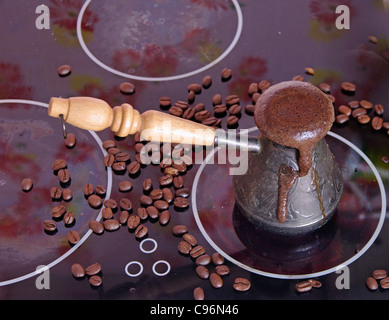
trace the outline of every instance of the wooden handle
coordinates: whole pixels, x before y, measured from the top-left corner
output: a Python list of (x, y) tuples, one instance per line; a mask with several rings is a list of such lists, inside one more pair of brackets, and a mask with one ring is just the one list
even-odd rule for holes
[(94, 131), (99, 131), (109, 128), (118, 136), (122, 137), (139, 132), (142, 140), (162, 142), (179, 143), (197, 145), (213, 145), (215, 141), (215, 129), (209, 127), (198, 123), (161, 112), (152, 110), (145, 112), (141, 114), (130, 105), (125, 103), (119, 106), (113, 108), (104, 101), (99, 99), (89, 97), (53, 98), (50, 99), (48, 111), (49, 116), (59, 118), (61, 114), (66, 122), (79, 128)]

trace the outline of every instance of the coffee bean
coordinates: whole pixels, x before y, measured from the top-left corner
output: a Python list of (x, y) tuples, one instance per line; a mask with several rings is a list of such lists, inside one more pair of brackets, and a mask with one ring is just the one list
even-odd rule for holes
[(349, 82), (346, 81), (341, 83), (341, 89), (345, 92), (350, 93), (354, 93), (356, 90), (356, 85), (350, 82)]
[(31, 191), (33, 186), (33, 182), (32, 179), (28, 178), (24, 178), (21, 182), (21, 187), (22, 191), (26, 192)]
[(183, 225), (175, 225), (172, 229), (172, 231), (173, 235), (178, 236), (180, 236), (188, 232), (188, 230), (187, 226)]
[(209, 277), (210, 282), (212, 286), (212, 287), (217, 288), (221, 288), (223, 286), (223, 282), (222, 278), (217, 274), (218, 273), (212, 272)]
[(212, 103), (214, 106), (221, 105), (223, 100), (222, 97), (222, 95), (218, 93), (216, 94), (214, 94), (212, 98)]
[(174, 206), (180, 209), (184, 209), (188, 207), (189, 205), (189, 200), (183, 197), (176, 197), (173, 203), (174, 203)]
[(208, 279), (210, 274), (209, 271), (209, 270), (206, 266), (202, 265), (198, 265), (195, 270), (196, 274), (202, 279)]
[(119, 162), (123, 162), (128, 163), (131, 157), (129, 153), (125, 152), (120, 152), (114, 155), (115, 159), (115, 161)]
[(98, 221), (94, 220), (90, 220), (89, 223), (89, 228), (96, 234), (102, 234), (104, 232), (104, 228), (103, 224)]
[(157, 200), (155, 201), (154, 202), (154, 206), (160, 211), (166, 210), (169, 209), (169, 205), (166, 201), (162, 200)]
[(306, 67), (305, 70), (306, 73), (310, 75), (314, 75), (315, 74), (315, 70), (314, 69), (310, 67)]
[(42, 224), (44, 230), (48, 232), (52, 232), (56, 230), (57, 228), (57, 226), (55, 222), (56, 221), (50, 220), (46, 219), (48, 220), (44, 220)]
[(52, 187), (51, 189), (50, 187), (50, 194), (51, 198), (55, 200), (59, 200), (62, 196), (62, 190), (60, 188), (56, 187)]
[(192, 91), (196, 94), (200, 94), (202, 90), (202, 86), (201, 85), (196, 83), (189, 84), (187, 88), (188, 92)]
[(63, 205), (59, 205), (54, 207), (51, 209), (51, 215), (53, 218), (58, 219), (62, 217), (65, 213), (66, 211), (66, 207)]
[(367, 114), (367, 112), (365, 108), (360, 107), (355, 109), (352, 112), (352, 116), (355, 118), (359, 117), (358, 116)]
[(160, 176), (159, 182), (161, 186), (169, 186), (173, 181), (173, 176), (168, 174), (165, 175), (161, 177)]
[(230, 270), (228, 266), (224, 265), (219, 265), (215, 267), (215, 270), (217, 274), (221, 276), (225, 276), (229, 274), (230, 272)]
[(238, 104), (236, 104), (232, 105), (229, 109), (229, 114), (232, 115), (239, 115), (241, 112), (242, 107)]
[(383, 115), (384, 112), (384, 108), (382, 104), (376, 104), (374, 107), (374, 112), (378, 115)]
[(60, 182), (60, 183), (64, 184), (68, 184), (66, 183), (70, 182), (70, 174), (69, 170), (65, 168), (66, 169), (60, 169), (58, 172), (58, 178)]
[(100, 264), (96, 262), (97, 263), (95, 263), (91, 265), (86, 268), (85, 269), (85, 273), (89, 276), (95, 275), (101, 272), (102, 268)]
[(348, 104), (348, 105), (351, 109), (355, 109), (360, 107), (359, 101), (350, 101)]
[(173, 178), (173, 184), (176, 189), (179, 189), (183, 187), (184, 185), (184, 180), (182, 176), (178, 176)]
[(148, 206), (146, 209), (148, 216), (152, 219), (157, 219), (159, 217), (159, 213), (158, 209), (154, 206), (150, 205), (152, 206)]
[(159, 100), (159, 105), (162, 107), (167, 108), (165, 107), (170, 107), (171, 105), (171, 98), (164, 96), (165, 97), (160, 97)]
[(175, 195), (177, 197), (182, 197), (186, 198), (190, 196), (190, 189), (188, 188), (181, 188), (176, 190)]
[(194, 300), (199, 301), (204, 300), (205, 295), (204, 294), (204, 290), (200, 287), (196, 287), (193, 292), (193, 294)]
[(211, 257), (212, 261), (214, 265), (220, 265), (224, 263), (224, 258), (221, 254), (216, 252), (217, 253), (213, 253)]
[(132, 208), (132, 201), (130, 199), (126, 198), (121, 198), (119, 202), (119, 205), (122, 210), (130, 211)]
[(193, 108), (189, 108), (187, 109), (183, 112), (182, 117), (185, 119), (190, 120), (194, 117), (195, 113), (195, 110)]
[(234, 281), (233, 288), (238, 291), (245, 291), (249, 290), (251, 286), (251, 282), (248, 279), (240, 277), (236, 277)]
[(292, 79), (292, 81), (304, 81), (304, 77), (301, 75), (295, 75)]
[(377, 44), (378, 42), (378, 40), (376, 36), (371, 35), (371, 36), (368, 37), (369, 41), (372, 43)]
[(133, 186), (133, 184), (129, 181), (122, 181), (118, 183), (118, 190), (121, 192), (128, 192), (132, 190)]
[(201, 120), (201, 124), (209, 126), (215, 126), (218, 121), (218, 119), (212, 116), (211, 116), (206, 119), (202, 121)]
[(168, 175), (175, 176), (177, 176), (179, 173), (178, 169), (177, 169), (173, 167), (167, 167), (164, 169), (164, 173)]
[(109, 139), (104, 141), (103, 140), (102, 147), (107, 150), (111, 148), (115, 148), (116, 146), (116, 142), (113, 140)]
[(307, 281), (302, 281), (296, 284), (295, 289), (296, 287), (296, 291), (301, 292), (307, 292), (311, 290), (312, 288), (312, 283), (310, 281), (306, 280)]
[(255, 83), (250, 83), (248, 89), (248, 95), (251, 97), (253, 94), (258, 92), (258, 83), (254, 82)]
[(230, 95), (228, 96), (227, 96), (225, 100), (227, 108), (228, 107), (230, 107), (236, 104), (239, 104), (240, 100), (239, 96), (237, 95)]
[(151, 197), (146, 195), (142, 195), (140, 198), (140, 203), (144, 206), (148, 206), (152, 205), (153, 201)]
[(325, 93), (330, 93), (331, 90), (331, 86), (327, 83), (323, 83), (325, 82), (321, 83), (318, 85), (319, 89), (320, 89)]
[(148, 233), (148, 229), (145, 225), (141, 224), (136, 228), (135, 233), (136, 238), (140, 239), (141, 238), (145, 237)]
[(97, 185), (95, 188), (95, 190), (96, 194), (102, 197), (104, 197), (106, 194), (106, 189), (105, 187), (101, 185)]
[(110, 154), (107, 154), (104, 158), (104, 164), (106, 167), (110, 167), (114, 164), (115, 160), (115, 159), (114, 155)]
[(83, 188), (83, 192), (86, 197), (88, 197), (94, 193), (94, 188), (93, 184), (89, 183), (85, 184)]
[(378, 269), (379, 270), (374, 270), (372, 275), (374, 279), (379, 280), (387, 277), (387, 272), (386, 270)]
[(72, 275), (76, 278), (81, 278), (85, 276), (85, 270), (82, 266), (82, 265), (78, 263), (74, 263), (71, 267), (71, 271)]
[(141, 207), (137, 209), (137, 215), (138, 215), (140, 219), (144, 220), (147, 219), (148, 215), (146, 208), (142, 207)]
[(365, 100), (360, 100), (360, 106), (368, 110), (372, 109), (373, 108), (373, 104), (369, 101)]
[(383, 127), (384, 129), (389, 130), (389, 122), (383, 122)]
[(55, 172), (61, 169), (63, 169), (67, 167), (67, 163), (66, 160), (62, 159), (57, 159), (53, 162), (52, 167), (53, 171), (55, 171)]
[(183, 254), (189, 254), (192, 248), (192, 247), (188, 242), (184, 241), (180, 241), (178, 245), (178, 251)]
[(135, 85), (129, 82), (122, 82), (119, 87), (119, 90), (124, 94), (133, 94), (135, 91)]
[(169, 210), (163, 210), (159, 215), (159, 222), (161, 225), (165, 225), (169, 223), (171, 215)]
[(129, 174), (131, 175), (135, 175), (139, 172), (140, 168), (140, 163), (138, 161), (134, 161), (130, 163), (127, 168)]
[(127, 225), (128, 229), (133, 230), (137, 228), (139, 226), (140, 222), (140, 217), (137, 215), (130, 215), (127, 220)]
[(380, 287), (383, 289), (389, 289), (389, 277), (387, 277), (383, 279), (380, 282)]
[(170, 107), (168, 111), (169, 111), (169, 113), (175, 116), (176, 116), (180, 117), (183, 113), (184, 112), (182, 108), (175, 106), (171, 106), (173, 107)]
[(117, 210), (117, 204), (116, 200), (115, 200), (111, 198), (110, 199), (106, 199), (104, 202), (104, 206), (108, 208), (110, 208), (114, 211), (116, 208)]
[(311, 279), (307, 280), (311, 283), (313, 288), (320, 288), (322, 285), (323, 284), (319, 281), (314, 279)]
[(230, 80), (230, 79), (232, 75), (232, 70), (228, 68), (223, 68), (221, 72), (221, 78), (223, 82), (226, 81)]
[(340, 114), (336, 116), (336, 123), (341, 124), (346, 123), (349, 119), (350, 118), (346, 115), (344, 114)]
[(94, 194), (93, 194), (88, 197), (88, 202), (91, 207), (96, 209), (100, 207), (102, 204), (102, 199), (98, 196)]
[(111, 208), (103, 208), (102, 211), (102, 218), (106, 220), (108, 219), (112, 219), (113, 217), (113, 212)]
[(121, 152), (121, 151), (120, 149), (116, 147), (111, 147), (113, 148), (109, 148), (107, 151), (109, 155), (110, 154), (114, 156), (117, 154)]
[(72, 198), (72, 193), (71, 189), (67, 188), (65, 189), (64, 189), (62, 193), (62, 197), (64, 201), (70, 201)]
[(200, 122), (204, 121), (205, 120), (211, 116), (211, 113), (207, 110), (203, 110), (198, 112), (195, 114), (195, 119)]
[(212, 83), (212, 77), (209, 75), (205, 75), (207, 76), (204, 76), (202, 80), (202, 84), (203, 88), (207, 88), (206, 89), (210, 87)]
[(335, 102), (335, 97), (332, 95), (331, 94), (327, 94), (327, 97), (331, 102), (333, 105)]
[(370, 117), (367, 115), (361, 115), (357, 117), (358, 122), (362, 124), (366, 124), (370, 122)]
[(78, 232), (74, 230), (72, 230), (67, 233), (67, 238), (70, 244), (74, 245), (74, 244), (78, 243), (79, 239), (80, 241), (80, 236)]
[(200, 103), (196, 104), (193, 108), (193, 109), (195, 112), (196, 113), (197, 113), (201, 111), (205, 110), (205, 104), (203, 103)]
[(205, 253), (205, 248), (200, 245), (196, 245), (198, 246), (193, 247), (190, 251), (189, 253), (191, 257), (195, 259), (196, 258)]
[(368, 277), (366, 280), (366, 285), (368, 288), (368, 289), (373, 291), (378, 289), (378, 282), (372, 277)]
[(162, 191), (163, 195), (163, 199), (168, 203), (171, 204), (173, 202), (174, 198), (173, 192), (172, 192), (170, 188), (163, 188)]
[(255, 107), (255, 105), (251, 104), (247, 105), (245, 107), (245, 113), (251, 115), (255, 114), (254, 113)]
[(258, 84), (258, 89), (260, 93), (264, 93), (271, 85), (271, 82), (268, 80), (261, 80)]
[(122, 225), (126, 224), (130, 214), (129, 213), (128, 211), (124, 210), (122, 211), (121, 211), (118, 219), (121, 225), (122, 223)]
[(67, 211), (64, 216), (63, 219), (64, 224), (70, 226), (68, 225), (72, 225), (75, 221), (75, 216), (73, 212), (69, 211)]
[(120, 228), (120, 224), (118, 220), (114, 219), (108, 219), (103, 222), (104, 229), (108, 231), (114, 231), (119, 229)]
[(189, 107), (188, 102), (180, 100), (178, 102), (177, 100), (174, 104), (174, 106), (183, 109), (181, 110), (185, 110)]
[(372, 123), (372, 128), (377, 131), (381, 129), (383, 125), (383, 119), (381, 117), (377, 116), (373, 117), (372, 121), (371, 125)]
[(59, 66), (57, 70), (58, 75), (61, 77), (65, 77), (71, 74), (71, 67), (69, 65), (65, 64), (60, 66)]
[(351, 108), (345, 105), (340, 105), (338, 108), (338, 112), (345, 115), (349, 117), (352, 113), (352, 112)]
[(217, 104), (219, 105), (215, 105), (213, 109), (215, 115), (221, 116), (225, 114), (227, 109), (226, 105), (222, 104)]
[(197, 242), (198, 244), (196, 237), (188, 233), (184, 233), (186, 234), (183, 234), (182, 238), (184, 238), (182, 239), (186, 241), (193, 247), (197, 245)]
[(126, 164), (124, 161), (119, 161), (121, 162), (117, 162), (113, 163), (112, 168), (115, 172), (122, 172), (127, 169)]
[(237, 125), (239, 121), (239, 118), (237, 116), (233, 115), (232, 115), (228, 117), (226, 121), (227, 122), (227, 126), (231, 126), (230, 127)]
[(97, 275), (94, 275), (90, 277), (89, 280), (90, 285), (94, 287), (100, 286), (102, 283), (102, 279), (101, 277)]
[(156, 189), (152, 191), (151, 191), (149, 196), (153, 201), (157, 200), (162, 199), (163, 195), (163, 191), (160, 189)]
[(204, 254), (202, 255), (198, 257), (197, 257), (195, 261), (196, 265), (202, 265), (204, 266), (209, 265), (210, 261), (211, 263), (211, 258), (208, 254)]
[(70, 149), (74, 147), (76, 144), (76, 138), (75, 134), (71, 133), (70, 133), (66, 135), (65, 143), (66, 147)]

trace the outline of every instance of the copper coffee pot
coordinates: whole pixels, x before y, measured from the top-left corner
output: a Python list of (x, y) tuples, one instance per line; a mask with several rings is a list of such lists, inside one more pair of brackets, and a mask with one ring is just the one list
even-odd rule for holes
[[(248, 169), (246, 173), (232, 177), (236, 204), (249, 221), (272, 232), (285, 235), (303, 234), (318, 229), (330, 219), (335, 211), (343, 190), (343, 182), (340, 170), (324, 139), (333, 122), (333, 107), (326, 95), (313, 85), (297, 81), (287, 81), (270, 87), (258, 98), (254, 117), (261, 134), (257, 137), (244, 137), (228, 134), (223, 130), (214, 128), (151, 109), (141, 114), (130, 105), (126, 103), (113, 108), (102, 100), (89, 97), (51, 98), (48, 110), (49, 116), (61, 118), (66, 122), (80, 128), (99, 132), (109, 127), (117, 136), (122, 137), (139, 132), (142, 140), (209, 146), (232, 146), (247, 152)], [(284, 165), (296, 174), (290, 187), (283, 194), (287, 196), (281, 199), (279, 180), (281, 169)], [(309, 165), (303, 168), (302, 158), (304, 153)], [(283, 200), (284, 218), (280, 219), (280, 208)], [(314, 141), (310, 148), (299, 148), (310, 141)], [(298, 142), (297, 147), (290, 140)], [(316, 140), (311, 139), (314, 133)]]

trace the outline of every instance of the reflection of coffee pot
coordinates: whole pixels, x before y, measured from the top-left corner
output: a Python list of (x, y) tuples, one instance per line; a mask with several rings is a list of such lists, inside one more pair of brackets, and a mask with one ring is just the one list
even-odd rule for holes
[(122, 137), (139, 132), (142, 140), (210, 146), (233, 146), (247, 151), (248, 169), (245, 174), (233, 176), (233, 184), (237, 206), (252, 223), (276, 233), (293, 235), (315, 230), (328, 221), (334, 212), (342, 194), (343, 184), (341, 173), (326, 143), (323, 139), (334, 121), (333, 106), (325, 94), (311, 84), (297, 81), (288, 81), (272, 86), (263, 93), (257, 101), (254, 117), (260, 132), (259, 138), (251, 137), (239, 140), (239, 135), (234, 136), (207, 126), (158, 111), (150, 110), (141, 114), (130, 105), (126, 104), (112, 108), (102, 100), (86, 97), (75, 97), (67, 99), (51, 98), (47, 114), (54, 117), (61, 117), (65, 121), (77, 127), (94, 131), (104, 130), (109, 127), (117, 136)]

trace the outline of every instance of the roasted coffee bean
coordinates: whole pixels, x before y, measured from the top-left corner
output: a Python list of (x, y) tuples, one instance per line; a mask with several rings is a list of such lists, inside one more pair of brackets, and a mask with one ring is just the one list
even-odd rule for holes
[(51, 209), (51, 215), (53, 218), (58, 219), (62, 217), (65, 213), (66, 211), (66, 207), (63, 205), (59, 205), (54, 207)]
[(96, 209), (100, 207), (102, 204), (102, 199), (97, 195), (93, 194), (88, 197), (88, 202), (91, 207)]
[(198, 246), (193, 247), (190, 251), (189, 253), (191, 257), (195, 259), (196, 258), (205, 253), (205, 248), (200, 245), (196, 245)]
[(319, 281), (314, 279), (311, 279), (307, 280), (311, 283), (313, 288), (320, 288), (322, 285), (323, 284)]
[(73, 245), (79, 242), (80, 238), (80, 236), (78, 232), (74, 230), (72, 230), (67, 233), (67, 238), (69, 242), (69, 243)]
[(58, 67), (57, 72), (60, 77), (65, 77), (71, 74), (71, 67), (69, 65), (65, 64)]
[(124, 210), (122, 211), (121, 211), (118, 219), (121, 225), (122, 223), (122, 225), (126, 224), (130, 214), (129, 213), (128, 211)]
[(103, 224), (98, 221), (94, 220), (90, 220), (89, 223), (89, 228), (96, 234), (102, 234), (104, 232), (104, 228)]
[(136, 238), (140, 239), (141, 238), (145, 237), (148, 233), (148, 229), (145, 225), (141, 224), (135, 229), (135, 234)]
[(108, 208), (110, 208), (114, 211), (116, 208), (117, 210), (117, 204), (116, 200), (115, 200), (111, 198), (110, 199), (106, 199), (104, 202), (104, 206)]
[(105, 230), (110, 231), (114, 231), (120, 228), (120, 224), (118, 220), (114, 219), (108, 219), (103, 222), (104, 228)]
[(114, 155), (115, 159), (115, 161), (119, 162), (123, 162), (127, 163), (130, 159), (131, 157), (129, 153), (125, 152), (120, 152)]
[(301, 292), (307, 292), (311, 290), (312, 288), (312, 283), (310, 281), (306, 280), (307, 281), (302, 281), (296, 284), (295, 289), (296, 287), (296, 291)]
[(211, 263), (211, 258), (208, 254), (204, 254), (202, 255), (198, 257), (197, 257), (195, 261), (196, 265), (202, 265), (204, 266), (209, 265), (210, 261)]
[(89, 278), (89, 282), (91, 286), (96, 287), (100, 286), (102, 283), (102, 279), (101, 277), (97, 275), (94, 275)]
[(228, 126), (234, 126), (238, 124), (239, 120), (239, 118), (237, 116), (233, 115), (232, 115), (228, 117), (226, 121)]
[(216, 265), (222, 265), (224, 262), (224, 258), (221, 254), (216, 252), (217, 253), (213, 253), (211, 257), (212, 261), (213, 264)]
[(383, 279), (380, 282), (380, 287), (383, 289), (389, 289), (389, 277), (387, 277)]
[(183, 254), (189, 254), (192, 249), (192, 247), (188, 242), (184, 241), (180, 241), (178, 245), (178, 251)]
[(85, 269), (85, 273), (89, 276), (95, 275), (101, 272), (102, 268), (100, 264), (96, 262), (86, 268)]
[(261, 80), (258, 84), (258, 89), (260, 93), (262, 93), (266, 91), (271, 85), (271, 82), (268, 80)]
[(239, 104), (240, 100), (239, 96), (237, 95), (230, 95), (228, 96), (227, 96), (225, 100), (227, 108), (228, 107), (230, 107), (236, 104)]
[(203, 88), (209, 88), (211, 86), (212, 82), (212, 77), (209, 75), (205, 75), (207, 76), (204, 76), (202, 80), (202, 84)]
[(82, 265), (78, 263), (74, 263), (71, 267), (71, 271), (72, 275), (76, 278), (81, 278), (85, 276), (85, 270), (82, 266)]
[(209, 126), (215, 126), (218, 120), (218, 119), (212, 116), (211, 116), (206, 119), (202, 121), (201, 120), (201, 124)]
[(139, 226), (140, 222), (140, 217), (137, 215), (130, 215), (127, 220), (127, 225), (128, 229), (133, 230), (137, 228)]
[(230, 272), (230, 270), (228, 266), (224, 265), (219, 265), (215, 267), (215, 270), (217, 274), (221, 276), (225, 276), (229, 274)]
[(372, 43), (377, 44), (378, 42), (378, 40), (376, 36), (371, 35), (371, 36), (368, 37), (369, 41)]
[(159, 182), (161, 186), (170, 186), (168, 185), (172, 184), (173, 180), (173, 176), (168, 174), (165, 175), (161, 177), (160, 176)]
[(69, 170), (65, 168), (66, 169), (60, 169), (58, 172), (58, 178), (61, 183), (66, 184), (70, 181), (70, 174)]
[(341, 124), (346, 123), (349, 119), (350, 118), (346, 115), (344, 114), (340, 114), (336, 116), (336, 123)]
[(202, 86), (201, 85), (196, 83), (189, 84), (187, 88), (188, 92), (193, 91), (196, 93), (194, 94), (200, 94), (202, 90)]
[(292, 77), (292, 81), (304, 81), (304, 77), (301, 75), (296, 75)]
[(171, 215), (169, 210), (163, 210), (159, 215), (159, 222), (161, 225), (165, 225), (169, 223)]
[(369, 101), (365, 100), (360, 100), (359, 105), (360, 103), (360, 106), (368, 110), (372, 109), (373, 108), (373, 104)]
[(360, 107), (355, 109), (352, 112), (352, 116), (355, 118), (359, 117), (358, 116), (367, 114), (367, 112), (365, 108)]
[(374, 270), (372, 275), (374, 279), (379, 280), (387, 277), (387, 271), (382, 269), (377, 269), (379, 270)]
[(251, 115), (255, 114), (254, 113), (255, 107), (255, 105), (251, 104), (247, 105), (245, 107), (245, 113)]
[(358, 122), (362, 124), (366, 124), (370, 122), (370, 117), (367, 115), (361, 115), (357, 117)]
[(215, 115), (223, 115), (225, 114), (227, 109), (226, 105), (222, 104), (217, 104), (219, 105), (215, 105), (213, 109)]
[(164, 173), (172, 176), (177, 176), (179, 174), (179, 170), (173, 167), (167, 167), (164, 169)]
[(173, 235), (177, 236), (181, 236), (189, 231), (188, 230), (188, 229), (186, 225), (175, 225), (172, 229), (172, 231)]
[(181, 160), (182, 161), (177, 160), (172, 164), (173, 168), (175, 168), (180, 173), (185, 173), (187, 170), (187, 165)]
[(178, 102), (177, 100), (174, 104), (174, 106), (181, 108), (182, 110), (186, 110), (189, 107), (188, 102), (180, 100)]
[(103, 208), (102, 211), (102, 218), (106, 220), (108, 219), (112, 219), (113, 217), (113, 212), (111, 208)]
[(102, 197), (104, 197), (106, 194), (106, 189), (105, 187), (101, 185), (97, 185), (95, 188), (95, 190), (96, 194)]
[(206, 266), (202, 265), (198, 265), (195, 270), (196, 274), (202, 279), (208, 279), (209, 277), (209, 270)]
[(119, 201), (119, 205), (122, 210), (130, 211), (132, 208), (132, 201), (130, 199), (126, 198), (121, 198)]
[(65, 189), (64, 189), (62, 193), (62, 197), (64, 201), (69, 201), (71, 200), (73, 196), (72, 197), (72, 193), (71, 189), (67, 188)]
[(384, 129), (389, 130), (389, 122), (383, 122), (383, 127)]
[(204, 121), (205, 120), (211, 116), (211, 113), (207, 110), (203, 110), (198, 112), (195, 114), (195, 119), (200, 122)]
[(22, 179), (21, 183), (21, 187), (22, 191), (26, 192), (31, 191), (33, 187), (33, 183), (32, 179), (28, 178), (23, 178), (25, 179)]
[(196, 113), (197, 113), (201, 111), (205, 110), (205, 104), (203, 103), (197, 103), (193, 108), (193, 109), (195, 112)]
[(85, 184), (83, 188), (83, 192), (86, 197), (88, 197), (94, 193), (94, 188), (93, 184), (89, 183)]
[(169, 113), (175, 116), (179, 116), (178, 117), (182, 116), (183, 112), (184, 112), (182, 108), (175, 106), (171, 106), (173, 107), (170, 107), (168, 111), (169, 111)]
[(53, 162), (52, 167), (53, 171), (55, 171), (55, 172), (61, 169), (63, 169), (67, 167), (67, 163), (66, 160), (62, 159), (57, 159)]
[(75, 216), (73, 212), (69, 211), (67, 211), (64, 216), (63, 219), (64, 224), (67, 225), (72, 225), (75, 221)]
[(182, 176), (176, 176), (178, 177), (174, 177), (173, 182), (174, 187), (177, 189), (182, 188), (184, 185), (184, 180)]
[(121, 172), (125, 170), (126, 170), (127, 167), (125, 162), (123, 161), (119, 161), (121, 162), (117, 162), (113, 163), (112, 168), (113, 170), (117, 172)]
[(166, 210), (169, 209), (169, 205), (166, 201), (162, 200), (157, 200), (155, 201), (154, 202), (154, 206), (160, 211)]
[(175, 195), (177, 197), (182, 197), (186, 198), (190, 196), (190, 189), (188, 188), (181, 188), (176, 190)]
[(257, 92), (259, 93), (254, 93), (252, 96), (252, 97), (251, 101), (253, 105), (256, 105), (256, 103), (258, 99), (261, 95), (261, 93)]
[(163, 195), (163, 191), (160, 189), (156, 189), (152, 191), (151, 191), (149, 196), (153, 201), (157, 200), (162, 199)]
[(366, 285), (368, 288), (368, 289), (373, 291), (378, 289), (378, 282), (372, 277), (368, 277), (366, 280)]
[(319, 89), (320, 89), (325, 93), (330, 93), (331, 90), (331, 86), (327, 83), (323, 83), (325, 82), (321, 83), (318, 85)]
[(384, 112), (384, 108), (382, 104), (376, 104), (374, 107), (374, 112), (378, 115), (383, 115)]
[(175, 207), (182, 209), (187, 208), (189, 205), (189, 200), (183, 197), (176, 197), (173, 202)]
[(240, 277), (236, 277), (234, 281), (233, 288), (238, 291), (245, 291), (249, 290), (251, 286), (251, 282), (248, 279)]
[(71, 133), (67, 134), (65, 141), (65, 144), (67, 148), (73, 148), (76, 144), (76, 138), (75, 134)]
[(171, 98), (164, 96), (165, 97), (160, 97), (159, 100), (159, 105), (162, 107), (167, 108), (165, 107), (170, 107), (171, 105)]
[(142, 207), (141, 207), (137, 209), (137, 215), (138, 215), (140, 219), (144, 220), (147, 219), (148, 215), (146, 208)]
[(204, 294), (204, 290), (200, 287), (196, 287), (193, 292), (193, 294), (194, 300), (199, 301), (200, 301), (204, 300), (205, 296)]
[(306, 74), (313, 75), (315, 74), (315, 70), (314, 69), (310, 67), (306, 67), (305, 70)]
[(111, 154), (107, 154), (104, 158), (104, 165), (107, 167), (112, 167), (113, 163), (114, 165), (115, 160), (115, 156)]
[(192, 247), (196, 246), (198, 242), (197, 241), (196, 237), (188, 233), (184, 233), (186, 234), (182, 234), (184, 235), (182, 236), (183, 240), (187, 241)]
[(44, 220), (42, 224), (44, 230), (48, 232), (52, 232), (56, 230), (57, 229), (57, 225), (55, 221), (47, 219), (48, 220)]
[(258, 83), (254, 82), (256, 83), (250, 83), (248, 89), (248, 95), (251, 97), (253, 94), (258, 92)]
[(239, 115), (241, 112), (242, 108), (239, 104), (236, 104), (232, 105), (229, 109), (229, 114), (232, 115)]
[(132, 190), (133, 186), (132, 182), (128, 181), (122, 181), (118, 183), (118, 190), (121, 192), (128, 192)]
[(102, 146), (103, 148), (107, 150), (111, 148), (115, 148), (116, 146), (116, 142), (113, 140), (110, 139), (108, 140), (103, 141)]
[(221, 77), (222, 81), (227, 81), (231, 78), (232, 74), (232, 70), (228, 68), (223, 68), (221, 72)]
[(55, 200), (59, 200), (62, 196), (62, 190), (60, 188), (56, 187), (52, 187), (51, 189), (50, 187), (50, 194), (51, 198)]
[(195, 110), (194, 109), (189, 107), (189, 108), (184, 111), (182, 115), (183, 118), (189, 120), (190, 120), (194, 117), (195, 113)]
[(221, 288), (223, 286), (223, 282), (222, 278), (217, 274), (218, 273), (212, 272), (209, 277), (210, 282), (212, 286), (212, 287), (217, 288)]
[(168, 203), (171, 204), (173, 202), (174, 198), (173, 192), (172, 192), (170, 188), (163, 188), (162, 191), (163, 195), (163, 199)]
[(148, 216), (152, 219), (157, 219), (159, 216), (159, 212), (157, 208), (155, 206), (151, 205), (146, 208), (146, 209)]
[(355, 109), (360, 107), (359, 101), (350, 101), (348, 104), (348, 105), (351, 109)]
[(381, 129), (383, 125), (383, 119), (381, 117), (377, 116), (373, 117), (372, 121), (371, 125), (372, 123), (372, 128), (377, 131)]
[(116, 147), (111, 147), (113, 148), (109, 148), (107, 151), (109, 155), (110, 154), (114, 156), (117, 154), (121, 152), (121, 151), (120, 149)]
[(130, 163), (127, 168), (130, 175), (134, 175), (138, 173), (140, 169), (140, 163), (138, 161), (134, 161)]
[(345, 105), (340, 105), (338, 108), (338, 112), (345, 115), (349, 117), (352, 113), (352, 112), (351, 108)]
[(127, 82), (122, 82), (119, 87), (119, 90), (124, 94), (133, 94), (135, 91), (135, 85), (133, 83)]
[(219, 105), (221, 105), (223, 100), (222, 95), (218, 93), (216, 94), (214, 94), (212, 98), (212, 103), (214, 106)]
[(151, 197), (146, 195), (142, 195), (140, 198), (140, 202), (143, 206), (147, 206), (152, 205), (153, 201)]
[(350, 82), (349, 82), (346, 81), (341, 83), (341, 89), (346, 92), (349, 93), (354, 93), (356, 90), (356, 85)]

